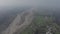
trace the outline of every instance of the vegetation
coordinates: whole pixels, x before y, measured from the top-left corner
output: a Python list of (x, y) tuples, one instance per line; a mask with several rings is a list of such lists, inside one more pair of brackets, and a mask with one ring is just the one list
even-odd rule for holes
[[(28, 27), (23, 31), (19, 34), (47, 34), (45, 33), (49, 31), (47, 30), (51, 27), (51, 33), (54, 34), (60, 34), (60, 26), (53, 22), (53, 16), (45, 16), (41, 15), (37, 14), (39, 15), (35, 14), (35, 17), (31, 25), (28, 26), (30, 27)], [(49, 28), (47, 27), (48, 25), (49, 27)], [(45, 18), (46, 17), (48, 18)]]

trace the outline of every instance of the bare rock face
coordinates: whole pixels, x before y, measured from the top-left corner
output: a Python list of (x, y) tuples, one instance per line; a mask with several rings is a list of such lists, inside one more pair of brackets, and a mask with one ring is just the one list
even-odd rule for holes
[(22, 14), (17, 14), (17, 16), (9, 26), (6, 30), (1, 33), (3, 34), (18, 34), (22, 31), (30, 24), (31, 24), (33, 18), (33, 14), (32, 9), (28, 10), (27, 10), (21, 13)]

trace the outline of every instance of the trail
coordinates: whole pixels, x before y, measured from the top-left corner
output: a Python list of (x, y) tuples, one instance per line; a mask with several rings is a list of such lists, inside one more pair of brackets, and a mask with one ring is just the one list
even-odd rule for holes
[(9, 26), (6, 30), (1, 33), (3, 34), (19, 34), (19, 32), (23, 31), (30, 23), (31, 25), (31, 23), (33, 19), (33, 9), (28, 9), (30, 10), (27, 10), (21, 13), (22, 14), (17, 14), (17, 17), (15, 19)]

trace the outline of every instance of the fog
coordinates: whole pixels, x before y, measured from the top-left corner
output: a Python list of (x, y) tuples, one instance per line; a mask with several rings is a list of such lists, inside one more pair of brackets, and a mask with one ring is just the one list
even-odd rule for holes
[(37, 3), (35, 0), (0, 0), (0, 6), (24, 6), (22, 5), (26, 6), (29, 5), (33, 5)]
[(6, 10), (12, 9), (11, 10), (16, 7), (22, 7), (27, 6), (38, 7), (51, 8), (60, 8), (60, 0), (0, 0), (0, 12), (4, 12)]
[(60, 7), (60, 0), (0, 0), (0, 6), (40, 6), (53, 7)]
[[(58, 23), (60, 25), (60, 21), (59, 20), (60, 20), (60, 15), (59, 14), (60, 14), (60, 0), (0, 0), (0, 33), (6, 29), (8, 29), (6, 30), (7, 32), (11, 33), (12, 31), (15, 32), (15, 29), (14, 28), (15, 28), (15, 26), (17, 25), (18, 26), (18, 28), (16, 27), (17, 29), (25, 29), (22, 27), (22, 28), (19, 28), (21, 26), (20, 23), (24, 24), (25, 23), (26, 25), (28, 25), (29, 21), (30, 18), (32, 18), (32, 22), (36, 22), (36, 25), (38, 25), (39, 29), (40, 30), (39, 33), (40, 33), (40, 31), (42, 30), (42, 31), (45, 31), (46, 30), (46, 31), (49, 31), (50, 29), (47, 29), (47, 30), (45, 29), (45, 30), (43, 30), (43, 28), (40, 27), (40, 25), (45, 28), (46, 25), (47, 24), (48, 27), (47, 28), (50, 26), (50, 24), (52, 24), (56, 22), (57, 23), (56, 26), (57, 26), (57, 30), (56, 31), (59, 32), (59, 34), (60, 34), (60, 28), (58, 29), (58, 27), (60, 27), (60, 26), (57, 26)], [(13, 25), (11, 25), (13, 29), (12, 30), (10, 30), (11, 27), (10, 27), (11, 22)], [(34, 25), (35, 25), (35, 23), (32, 26), (34, 27), (30, 29), (36, 28)], [(55, 29), (55, 26), (54, 26), (54, 29), (51, 31), (52, 32), (52, 31), (55, 32), (55, 30), (54, 30)], [(13, 24), (16, 22), (16, 25)], [(46, 22), (49, 22), (49, 25)], [(20, 17), (23, 17), (20, 19)], [(31, 15), (30, 17), (29, 15)], [(17, 16), (19, 17), (17, 18)], [(33, 18), (31, 16), (33, 16)], [(25, 17), (27, 17), (26, 19)], [(27, 24), (26, 22), (28, 22)], [(37, 28), (38, 31), (38, 28)], [(27, 31), (30, 32), (30, 31)], [(44, 32), (41, 32), (44, 33)], [(40, 17), (40, 16), (42, 16)], [(38, 18), (36, 19), (36, 18)], [(15, 19), (17, 19), (15, 20)], [(46, 20), (44, 21), (44, 20)], [(22, 21), (24, 21), (22, 22)], [(53, 21), (55, 21), (53, 22)], [(19, 15), (19, 16), (18, 15)], [(35, 17), (36, 16), (36, 17)], [(45, 16), (46, 16), (46, 17)], [(22, 21), (21, 21), (22, 20)], [(21, 21), (21, 22), (20, 21)], [(51, 21), (51, 22), (50, 22)], [(18, 23), (19, 22), (19, 23)], [(39, 23), (40, 23), (40, 24)], [(45, 24), (46, 23), (46, 24)], [(38, 25), (39, 24), (39, 25)], [(54, 24), (55, 25), (55, 24)], [(43, 26), (44, 25), (44, 26)], [(53, 26), (52, 26), (53, 27)], [(41, 28), (41, 29), (40, 28)], [(35, 30), (35, 29), (34, 29)], [(8, 31), (7, 30), (8, 30)], [(14, 30), (14, 31), (13, 30)], [(18, 31), (18, 30), (17, 30)], [(33, 31), (33, 30), (32, 30)], [(53, 30), (54, 30), (54, 31)], [(59, 30), (59, 31), (58, 31)], [(11, 31), (11, 32), (10, 31)], [(20, 31), (19, 31), (20, 32)], [(34, 33), (34, 32), (33, 32)], [(5, 33), (4, 33), (5, 34)], [(25, 34), (25, 33), (24, 34)]]

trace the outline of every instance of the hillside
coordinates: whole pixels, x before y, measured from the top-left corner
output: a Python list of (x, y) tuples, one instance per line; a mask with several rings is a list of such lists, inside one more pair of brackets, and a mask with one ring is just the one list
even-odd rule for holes
[(30, 24), (31, 24), (31, 23), (33, 19), (33, 14), (32, 9), (30, 9), (25, 11), (24, 10), (21, 14), (17, 14), (17, 17), (13, 20), (11, 24), (10, 23), (7, 29), (6, 27), (6, 30), (1, 33), (4, 34), (18, 34), (22, 31)]
[(45, 14), (41, 15), (37, 13), (39, 15), (36, 15), (36, 12), (34, 16), (36, 17), (33, 19), (31, 26), (30, 24), (29, 27), (28, 27), (23, 31), (19, 34), (60, 34), (60, 26), (54, 22), (53, 21), (55, 17), (54, 18), (51, 14), (50, 16), (46, 15)]
[[(60, 34), (60, 26), (57, 24), (57, 22), (55, 21), (55, 16), (53, 16), (53, 12), (47, 11), (46, 10), (43, 10), (43, 11), (34, 10), (32, 7), (31, 9), (23, 10), (21, 13), (18, 12), (18, 13), (15, 14), (15, 13), (12, 15), (11, 16), (9, 15), (9, 17), (10, 19), (9, 20), (6, 20), (7, 21), (6, 24), (4, 24), (2, 25), (3, 27), (0, 29), (3, 30), (2, 32), (2, 34)], [(4, 28), (6, 26), (6, 28)], [(7, 18), (8, 19), (8, 18)], [(4, 26), (3, 25), (4, 25)], [(3, 28), (3, 29), (2, 29)], [(4, 30), (3, 29), (4, 29)]]

